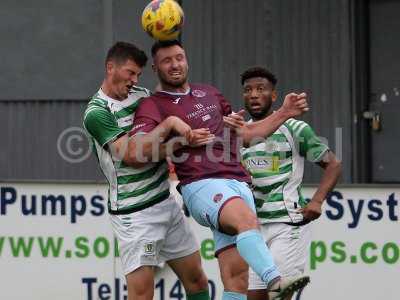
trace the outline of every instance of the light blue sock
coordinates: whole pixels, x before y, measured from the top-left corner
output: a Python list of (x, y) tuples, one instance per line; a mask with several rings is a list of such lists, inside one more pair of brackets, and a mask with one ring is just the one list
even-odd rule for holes
[(247, 299), (247, 295), (238, 293), (237, 292), (223, 291), (222, 300), (245, 300)]
[(238, 251), (241, 256), (253, 270), (253, 271), (259, 275), (262, 280), (268, 284), (273, 280), (279, 278), (280, 274), (274, 262), (271, 254), (262, 236), (259, 231), (254, 229), (243, 232), (238, 235), (236, 241)]

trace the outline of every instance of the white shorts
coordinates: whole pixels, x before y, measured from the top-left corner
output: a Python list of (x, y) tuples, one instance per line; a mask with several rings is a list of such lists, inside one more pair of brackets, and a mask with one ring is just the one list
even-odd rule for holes
[(198, 244), (186, 219), (179, 206), (171, 195), (169, 198), (155, 205), (140, 211), (125, 215), (110, 215), (111, 222), (115, 236), (117, 237), (119, 248), (119, 252), (122, 262), (122, 267), (125, 275), (137, 269), (142, 266), (156, 266), (167, 261), (187, 256), (195, 252), (199, 249)]
[[(269, 223), (261, 225), (261, 232), (272, 254), (275, 264), (283, 277), (293, 277), (303, 274), (309, 253), (309, 248), (311, 241), (311, 223), (303, 226), (293, 226), (282, 223)], [(249, 290), (266, 289), (266, 285), (250, 267), (249, 272)]]

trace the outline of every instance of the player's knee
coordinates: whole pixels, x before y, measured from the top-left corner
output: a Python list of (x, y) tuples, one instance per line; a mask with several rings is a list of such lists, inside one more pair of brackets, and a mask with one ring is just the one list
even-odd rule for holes
[(203, 291), (208, 289), (208, 279), (202, 269), (200, 268), (197, 272), (193, 272), (191, 277), (184, 282), (185, 288), (185, 290), (189, 293), (196, 293), (200, 291)]
[(145, 300), (149, 300), (153, 299), (154, 295), (154, 289), (152, 285), (142, 284), (142, 285), (128, 286), (128, 298), (129, 300), (133, 299), (138, 300), (136, 299)]
[(237, 225), (238, 232), (240, 233), (245, 231), (259, 228), (259, 224), (257, 218), (255, 214), (251, 214), (249, 213), (244, 216)]
[(247, 293), (248, 283), (248, 268), (244, 268), (240, 270), (235, 270), (235, 272), (226, 272), (225, 274), (221, 274), (224, 287), (224, 290), (229, 291), (245, 294)]
[(141, 268), (129, 274), (126, 277), (128, 293), (128, 300), (134, 299), (138, 299), (142, 300), (153, 299), (154, 293), (154, 281), (153, 276), (151, 272), (145, 268)]

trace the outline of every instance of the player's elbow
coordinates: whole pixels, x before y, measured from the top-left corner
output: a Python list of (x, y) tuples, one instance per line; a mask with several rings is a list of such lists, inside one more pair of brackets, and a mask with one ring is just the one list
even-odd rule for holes
[(334, 165), (334, 167), (337, 171), (339, 175), (340, 176), (342, 172), (342, 162), (337, 160), (335, 160)]
[(328, 165), (328, 169), (332, 170), (336, 175), (337, 177), (341, 177), (340, 176), (342, 172), (342, 162), (335, 157), (334, 157), (329, 161)]

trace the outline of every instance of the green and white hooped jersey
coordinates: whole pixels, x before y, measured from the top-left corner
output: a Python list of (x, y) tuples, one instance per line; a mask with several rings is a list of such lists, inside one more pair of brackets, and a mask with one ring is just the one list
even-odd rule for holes
[(318, 162), (329, 149), (315, 134), (312, 128), (305, 122), (293, 119), (289, 119), (274, 133), (264, 141), (248, 148), (243, 148), (241, 152), (242, 156), (242, 162), (252, 177), (253, 191), (256, 203), (258, 219), (262, 223), (279, 222), (298, 223), (304, 220), (302, 214), (296, 212), (298, 208), (304, 207), (307, 203), (302, 194), (301, 187), (304, 169), (304, 158), (312, 162)]
[(148, 162), (145, 167), (139, 168), (134, 168), (126, 165), (122, 161), (112, 157), (107, 145), (127, 133), (132, 129), (134, 115), (141, 98), (149, 96), (150, 92), (146, 89), (138, 87), (133, 87), (127, 99), (120, 101), (115, 100), (107, 96), (101, 89), (92, 97), (87, 106), (84, 116), (84, 126), (90, 137), (93, 143), (93, 147), (103, 173), (107, 179), (109, 184), (109, 197), (108, 205), (110, 214), (125, 214), (141, 210), (164, 200), (169, 197), (168, 169), (166, 161), (155, 163)]

